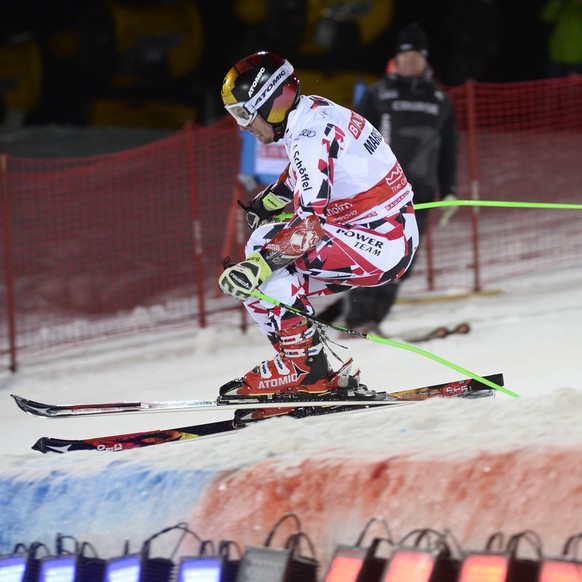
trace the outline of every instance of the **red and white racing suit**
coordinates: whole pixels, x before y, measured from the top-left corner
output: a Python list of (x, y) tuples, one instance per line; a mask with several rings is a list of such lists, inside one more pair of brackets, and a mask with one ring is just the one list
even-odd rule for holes
[[(307, 298), (348, 290), (355, 286), (375, 286), (400, 278), (409, 265), (418, 245), (418, 233), (412, 200), (413, 192), (393, 152), (376, 129), (361, 116), (350, 110), (318, 96), (302, 96), (298, 105), (290, 114), (283, 140), (291, 163), (281, 178), (294, 194), (294, 216), (289, 222), (263, 225), (252, 233), (246, 246), (246, 256), (260, 249), (284, 228), (291, 228), (314, 214), (319, 220), (325, 233), (315, 246), (289, 266), (275, 270), (258, 288), (265, 295), (312, 314), (313, 310)], [(245, 302), (246, 307), (263, 332), (271, 338), (276, 330), (285, 329), (297, 323), (298, 315), (258, 299), (252, 298)]]

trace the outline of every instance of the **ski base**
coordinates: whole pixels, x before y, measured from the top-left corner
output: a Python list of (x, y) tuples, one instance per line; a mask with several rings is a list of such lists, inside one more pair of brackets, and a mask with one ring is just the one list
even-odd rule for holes
[[(155, 445), (217, 436), (239, 430), (244, 427), (237, 427), (232, 419), (162, 430), (155, 430), (75, 440), (46, 437), (40, 438), (32, 448), (43, 453), (53, 452), (60, 453), (85, 450), (108, 451), (119, 451), (140, 448)], [(456, 381), (389, 393), (392, 399), (381, 402), (352, 402), (341, 406), (332, 401), (319, 402), (317, 406), (306, 406), (290, 409), (288, 416), (299, 419), (309, 417), (342, 413), (347, 414), (385, 407), (410, 404), (433, 398), (473, 398), (494, 397), (496, 390), (474, 379)], [(503, 386), (503, 374), (495, 374), (483, 378), (493, 383)]]

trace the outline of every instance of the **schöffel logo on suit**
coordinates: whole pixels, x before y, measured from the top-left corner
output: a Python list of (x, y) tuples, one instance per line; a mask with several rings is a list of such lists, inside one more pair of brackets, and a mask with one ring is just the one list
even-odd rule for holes
[(305, 129), (300, 132), (299, 136), (307, 137), (310, 138), (315, 136), (316, 134), (316, 132), (312, 130)]
[(301, 182), (301, 186), (304, 192), (312, 189), (312, 186), (310, 186), (310, 179), (306, 169), (303, 165), (298, 150), (295, 150), (293, 156), (299, 181)]

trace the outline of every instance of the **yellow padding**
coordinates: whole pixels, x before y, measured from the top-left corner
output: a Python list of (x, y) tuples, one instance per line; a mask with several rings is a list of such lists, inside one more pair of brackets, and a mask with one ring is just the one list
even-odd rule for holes
[(162, 129), (179, 129), (188, 121), (197, 122), (198, 113), (196, 109), (181, 103), (173, 103), (153, 100), (140, 103), (129, 101), (110, 99), (101, 99), (93, 102), (90, 114), (90, 124), (94, 126), (107, 127), (132, 127)]
[(39, 103), (42, 90), (42, 59), (40, 49), (36, 42), (32, 40), (27, 40), (23, 42), (0, 46), (0, 80), (2, 87), (2, 94), (7, 107), (27, 111), (34, 109)]
[(336, 19), (356, 22), (359, 38), (363, 46), (367, 46), (378, 38), (389, 29), (393, 22), (394, 0), (357, 0), (353, 2), (344, 4), (351, 4), (353, 11), (340, 16), (343, 11), (342, 3), (335, 0), (307, 0), (307, 8), (305, 33), (298, 51), (302, 54), (325, 54), (315, 41), (317, 27), (321, 19), (336, 11)]
[(301, 69), (297, 69), (296, 74), (300, 81), (301, 85), (301, 94), (306, 95), (316, 94), (329, 99), (335, 102), (346, 107), (352, 107), (354, 90), (356, 83), (362, 82), (367, 85), (374, 82), (378, 81), (379, 76), (358, 72), (345, 72), (329, 74), (323, 71)]
[(170, 73), (174, 77), (181, 77), (195, 70), (202, 62), (204, 42), (203, 23), (199, 10), (195, 3), (187, 0), (178, 0), (174, 2), (163, 4), (135, 6), (122, 5), (112, 2), (110, 6), (116, 43), (116, 49), (119, 55), (123, 55), (131, 49), (142, 44), (147, 44), (149, 39), (156, 41), (162, 40), (170, 45), (165, 52)]

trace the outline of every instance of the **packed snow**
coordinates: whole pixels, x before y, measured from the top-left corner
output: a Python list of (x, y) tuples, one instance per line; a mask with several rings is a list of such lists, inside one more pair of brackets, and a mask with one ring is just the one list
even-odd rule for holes
[[(503, 372), (506, 387), (522, 397), (517, 399), (500, 392), (496, 398), (471, 402), (439, 401), (346, 417), (312, 419), (298, 424), (289, 419), (276, 419), (245, 432), (246, 446), (242, 446), (239, 432), (236, 439), (165, 446), (161, 452), (141, 451), (158, 462), (182, 464), (185, 455), (196, 449), (196, 465), (223, 463), (231, 468), (271, 454), (310, 455), (317, 447), (374, 451), (380, 442), (382, 449), (423, 451), (436, 447), (444, 452), (465, 447), (505, 448), (566, 438), (571, 442), (582, 442), (582, 424), (578, 421), (582, 403), (582, 386), (579, 369), (579, 353), (582, 324), (582, 264), (508, 280), (488, 293), (451, 301), (399, 302), (381, 329), (395, 339), (439, 325), (454, 325), (462, 321), (471, 322), (472, 332), (422, 343), (417, 346), (479, 375)], [(271, 346), (254, 327), (246, 335), (235, 328), (192, 329), (158, 333), (98, 344), (81, 350), (60, 353), (23, 366), (17, 374), (1, 371), (0, 447), (6, 471), (42, 466), (43, 457), (29, 449), (39, 436), (84, 437), (187, 425), (226, 418), (231, 412), (222, 411), (46, 420), (25, 415), (16, 408), (9, 394), (14, 393), (35, 400), (63, 403), (121, 400), (177, 400), (215, 397), (218, 387), (271, 355)], [(329, 336), (343, 346), (331, 345), (341, 358), (353, 357), (365, 383), (373, 389), (399, 390), (464, 377), (459, 372), (417, 353), (332, 331)], [(79, 470), (89, 470), (96, 460), (94, 456), (75, 458)]]

